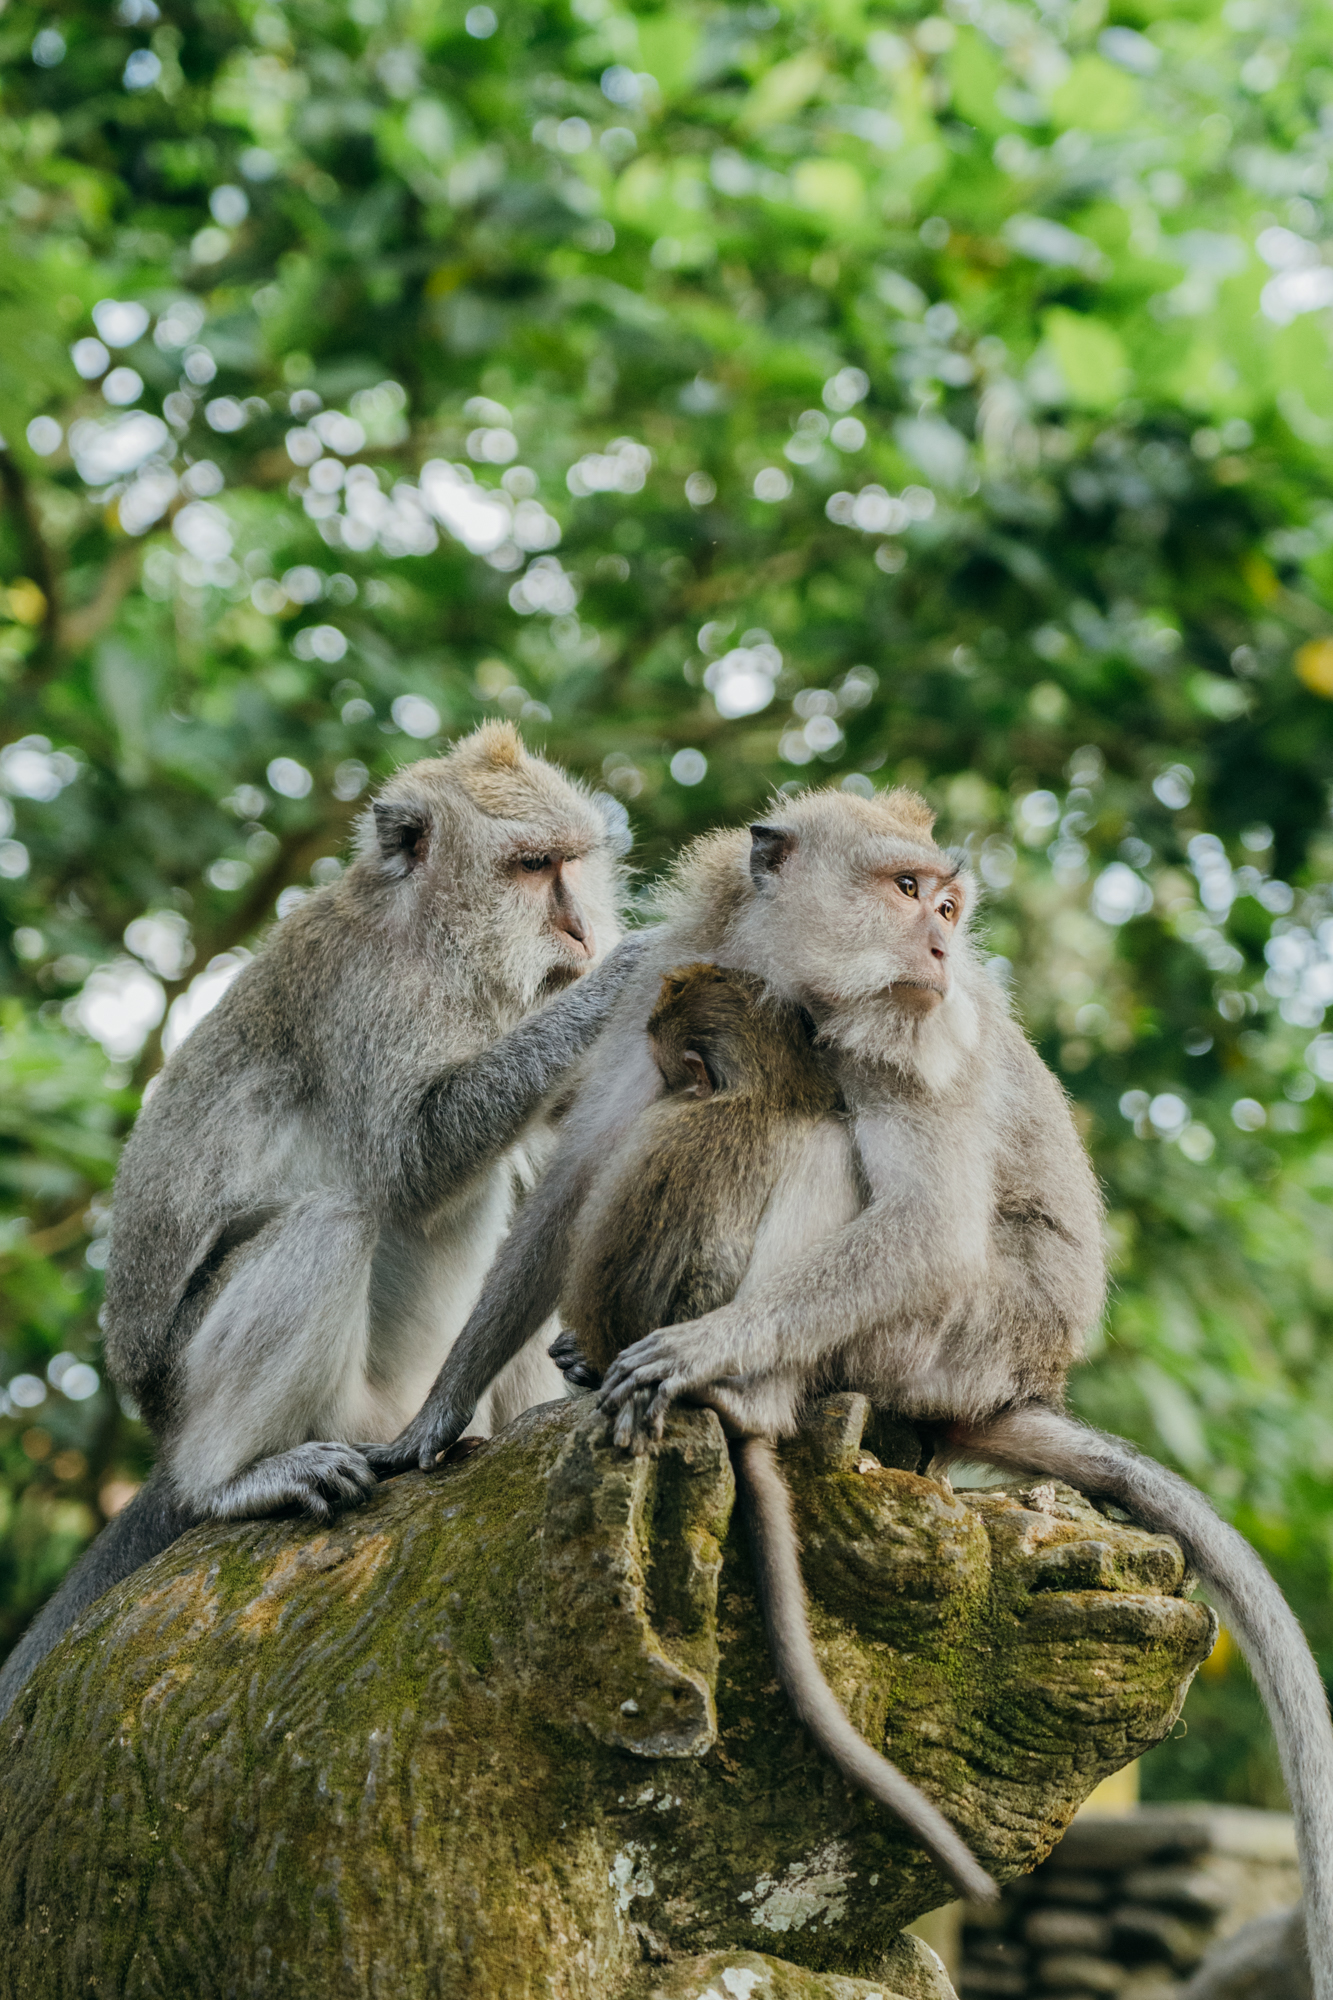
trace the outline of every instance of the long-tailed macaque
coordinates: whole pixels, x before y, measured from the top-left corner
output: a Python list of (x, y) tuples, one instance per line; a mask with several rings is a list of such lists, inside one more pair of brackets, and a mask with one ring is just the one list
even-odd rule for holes
[(770, 821), (703, 839), (685, 855), (664, 901), (664, 916), (595, 1047), (552, 1165), (500, 1252), (475, 1309), (421, 1412), (393, 1444), (370, 1454), (378, 1469), (426, 1464), (462, 1433), (485, 1387), (556, 1306), (578, 1216), (598, 1168), (663, 1088), (645, 1029), (663, 972), (705, 958), (755, 975), (773, 996), (809, 1010), (847, 1107), (863, 1190), (858, 1213), (765, 1279), (701, 1316), (652, 1330), (613, 1360), (600, 1393), (622, 1443), (656, 1433), (671, 1402), (724, 1382), (837, 1384), (941, 1430), (945, 1456), (1062, 1478), (1179, 1540), (1242, 1647), (1272, 1715), (1298, 1831), (1316, 2000), (1333, 2000), (1333, 1737), (1324, 1690), (1301, 1629), (1257, 1555), (1189, 1484), (1115, 1438), (1088, 1429), (1063, 1412), (1065, 1379), (1103, 1305), (1100, 1196), (1061, 1090), (1009, 1016), (1002, 989), (985, 974), (966, 931), (975, 889), (959, 858), (936, 846), (924, 802), (899, 790), (868, 800), (817, 790), (776, 802)]
[[(263, 949), (167, 1062), (127, 1144), (117, 1177), (105, 1325), (109, 1369), (151, 1425), (160, 1453), (152, 1478), (90, 1548), (0, 1674), (0, 1711), (85, 1606), (199, 1520), (302, 1508), (323, 1519), (376, 1484), (359, 1443), (392, 1437), (418, 1406), (470, 1310), (509, 1220), (517, 1178), (529, 1179), (551, 1141), (542, 1106), (598, 1031), (633, 960), (629, 945), (604, 970), (585, 977), (619, 936), (621, 814), (524, 749), (512, 726), (488, 724), (441, 757), (406, 766), (386, 785), (360, 823), (357, 857), (338, 883), (313, 895), (277, 925)], [(511, 1358), (488, 1396), (494, 1423), (560, 1391), (560, 1377), (537, 1343)]]
[[(755, 1287), (854, 1216), (861, 1204), (856, 1165), (838, 1085), (814, 1045), (815, 1025), (802, 1008), (765, 998), (760, 980), (703, 963), (668, 974), (646, 1032), (666, 1093), (649, 1105), (597, 1172), (578, 1218), (559, 1313), (567, 1331), (558, 1344), (566, 1354), (571, 1335), (586, 1365), (604, 1371), (624, 1348), (660, 1325), (701, 1317)], [(995, 1887), (938, 1810), (853, 1729), (824, 1678), (811, 1642), (790, 1500), (771, 1439), (790, 1426), (808, 1385), (783, 1374), (764, 1382), (716, 1382), (691, 1397), (716, 1409), (731, 1437), (751, 1532), (758, 1592), (778, 1676), (798, 1717), (845, 1777), (898, 1814), (966, 1897), (988, 1898)]]

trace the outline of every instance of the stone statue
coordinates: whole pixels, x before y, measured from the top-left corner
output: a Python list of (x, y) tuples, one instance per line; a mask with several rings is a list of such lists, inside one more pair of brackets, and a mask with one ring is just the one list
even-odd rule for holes
[[(726, 1444), (712, 1412), (677, 1409), (658, 1457), (628, 1457), (608, 1443), (605, 1417), (586, 1400), (543, 1406), (433, 1476), (403, 1475), (331, 1527), (276, 1520), (200, 1526), (93, 1606), (25, 1688), (0, 1733), (1, 2000), (273, 1995), (308, 2000), (854, 2000), (949, 1993), (935, 1962), (901, 1928), (948, 1898), (943, 1880), (887, 1814), (846, 1786), (804, 1738), (775, 1684), (754, 1599)], [(1215, 1630), (1172, 1542), (1109, 1517), (1065, 1487), (956, 1493), (922, 1475), (919, 1434), (845, 1394), (826, 1399), (784, 1455), (803, 1537), (812, 1619), (823, 1666), (855, 1724), (937, 1802), (992, 1873), (1006, 1880), (1044, 1857), (1092, 1786), (1167, 1733)]]

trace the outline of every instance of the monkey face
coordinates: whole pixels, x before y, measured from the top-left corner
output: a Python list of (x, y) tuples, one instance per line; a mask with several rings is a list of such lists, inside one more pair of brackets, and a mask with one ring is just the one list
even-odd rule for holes
[(752, 950), (746, 954), (778, 988), (800, 986), (815, 1003), (834, 1004), (849, 997), (876, 993), (930, 1008), (949, 997), (972, 894), (971, 880), (958, 858), (888, 820), (881, 828), (846, 814), (845, 807), (867, 802), (815, 797), (803, 811), (784, 816), (784, 823), (752, 826), (749, 868), (754, 894), (739, 923)]
[(938, 847), (930, 837), (930, 818), (921, 802), (897, 793), (866, 801), (819, 792), (783, 802), (782, 818), (751, 827), (750, 893), (734, 923), (729, 941), (742, 963), (761, 973), (771, 988), (812, 1009), (826, 1037), (880, 1060), (900, 1061), (922, 1028), (938, 1016), (940, 1032), (964, 1048), (976, 1040), (975, 1010), (967, 989), (977, 974), (966, 935), (974, 884), (959, 858)]
[(893, 995), (898, 1004), (927, 1013), (948, 997), (951, 980), (950, 956), (956, 932), (964, 914), (965, 894), (955, 865), (946, 857), (924, 863), (892, 856), (877, 878), (871, 877), (872, 892), (878, 887), (897, 932), (896, 953), (901, 970), (893, 981)]
[(487, 725), (462, 741), (446, 759), (423, 759), (400, 773), (377, 799), (362, 838), (362, 854), (389, 893), (388, 912), (425, 939), (433, 929), (441, 946), (487, 967), (498, 999), (523, 1011), (593, 966), (619, 940), (620, 852), (625, 843), (615, 801), (590, 796), (546, 761), (528, 753), (510, 725)]
[(587, 866), (586, 854), (582, 849), (553, 843), (539, 852), (520, 850), (509, 858), (509, 877), (521, 907), (526, 903), (528, 918), (555, 954), (543, 982), (552, 987), (576, 980), (596, 956), (596, 937), (593, 921), (580, 895)]

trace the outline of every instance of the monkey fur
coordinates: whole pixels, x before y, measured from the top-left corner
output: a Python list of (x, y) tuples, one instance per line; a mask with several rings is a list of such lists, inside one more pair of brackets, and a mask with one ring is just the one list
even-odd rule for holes
[[(154, 1475), (86, 1553), (0, 1672), (0, 1710), (85, 1606), (197, 1521), (301, 1508), (322, 1518), (364, 1497), (376, 1480), (358, 1444), (391, 1438), (417, 1407), (466, 1317), (509, 1219), (517, 1181), (531, 1179), (550, 1140), (542, 1106), (596, 1034), (632, 961), (632, 948), (583, 978), (618, 937), (623, 813), (526, 750), (510, 724), (487, 724), (443, 757), (402, 768), (362, 817), (353, 865), (276, 925), (263, 948), (166, 1063), (126, 1145), (116, 1182), (105, 1321), (110, 1374), (138, 1403), (159, 1448)], [(539, 1342), (511, 1363), (489, 1397), (495, 1424), (563, 1387)]]
[(663, 1090), (646, 1030), (662, 974), (683, 963), (705, 959), (753, 974), (770, 994), (809, 1011), (846, 1104), (860, 1190), (855, 1214), (702, 1316), (654, 1329), (614, 1358), (600, 1392), (621, 1442), (655, 1434), (671, 1401), (719, 1386), (766, 1407), (754, 1430), (780, 1436), (798, 1420), (801, 1386), (836, 1380), (882, 1406), (941, 1428), (943, 1457), (1061, 1478), (1179, 1540), (1222, 1611), (1266, 1697), (1297, 1825), (1315, 2000), (1333, 2000), (1333, 1736), (1323, 1684), (1299, 1626), (1258, 1556), (1188, 1483), (1118, 1439), (1082, 1426), (1063, 1411), (1066, 1379), (1103, 1307), (1101, 1198), (1062, 1091), (1010, 1017), (1003, 988), (987, 974), (967, 934), (975, 888), (961, 858), (937, 847), (925, 802), (900, 789), (866, 799), (817, 789), (774, 801), (769, 820), (704, 837), (684, 853), (661, 899), (661, 918), (589, 1057), (550, 1166), (501, 1249), (475, 1308), (420, 1412), (391, 1445), (371, 1452), (378, 1470), (429, 1462), (462, 1433), (487, 1386), (553, 1310), (588, 1191)]
[[(646, 1032), (667, 1093), (649, 1106), (594, 1180), (580, 1216), (559, 1314), (587, 1365), (605, 1370), (620, 1351), (657, 1327), (699, 1317), (731, 1301), (752, 1269), (770, 1273), (816, 1236), (851, 1218), (858, 1206), (854, 1166), (839, 1089), (814, 1046), (814, 1022), (792, 1003), (766, 1000), (759, 979), (702, 962), (668, 974)], [(855, 1732), (824, 1678), (811, 1642), (790, 1497), (769, 1437), (750, 1434), (769, 1412), (721, 1384), (691, 1398), (716, 1408), (735, 1443), (735, 1463), (750, 1526), (760, 1601), (778, 1675), (797, 1716), (844, 1776), (899, 1815), (966, 1897), (993, 1896), (994, 1885), (934, 1805)], [(783, 1384), (784, 1403), (800, 1397), (799, 1387)]]
[(595, 1370), (604, 1371), (624, 1348), (661, 1325), (699, 1316), (732, 1299), (749, 1266), (763, 1215), (783, 1168), (796, 1159), (814, 1126), (841, 1111), (840, 1092), (813, 1049), (813, 1022), (799, 1007), (764, 1002), (761, 981), (700, 963), (667, 974), (647, 1032), (667, 1094), (648, 1108), (634, 1130), (632, 1160), (618, 1148), (616, 1174), (599, 1173), (584, 1207), (560, 1307), (561, 1323), (577, 1335), (579, 1350)]

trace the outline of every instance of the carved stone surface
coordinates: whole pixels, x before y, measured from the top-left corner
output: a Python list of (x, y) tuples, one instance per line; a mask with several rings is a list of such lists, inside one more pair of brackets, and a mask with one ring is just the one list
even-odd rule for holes
[[(949, 1896), (941, 1877), (883, 1810), (848, 1790), (794, 1723), (767, 1659), (722, 1431), (710, 1412), (677, 1411), (659, 1457), (634, 1461), (614, 1450), (587, 1402), (534, 1410), (491, 1444), (430, 1478), (404, 1475), (331, 1528), (280, 1520), (201, 1527), (101, 1601), (41, 1668), (0, 1730), (0, 1997), (12, 2000), (124, 2000), (271, 1995), (303, 2000), (690, 2000), (709, 1991), (801, 2000), (929, 1991), (900, 1927)], [(859, 1727), (932, 1795), (1001, 1880), (1040, 1861), (1094, 1784), (1166, 1734), (1212, 1634), (1211, 1613), (1186, 1600), (1182, 1557), (1172, 1542), (1107, 1518), (1067, 1488), (955, 1495), (920, 1474), (917, 1434), (844, 1395), (821, 1404), (810, 1431), (783, 1452), (803, 1535), (816, 1643), (830, 1680)]]

